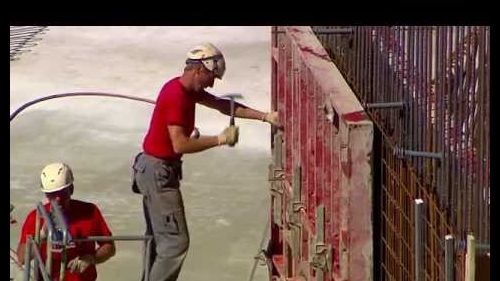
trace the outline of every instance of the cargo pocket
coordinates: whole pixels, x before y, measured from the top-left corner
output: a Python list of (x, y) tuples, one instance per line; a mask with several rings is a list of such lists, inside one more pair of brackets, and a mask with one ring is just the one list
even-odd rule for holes
[(173, 235), (178, 235), (179, 233), (179, 223), (175, 212), (173, 212), (166, 214), (164, 217), (164, 225), (166, 233)]
[(164, 163), (159, 163), (157, 167), (155, 169), (155, 179), (157, 190), (157, 192), (164, 192), (166, 189), (171, 188), (178, 188), (179, 186), (179, 180), (176, 172), (174, 168), (171, 166)]
[(138, 189), (137, 181), (137, 177), (139, 173), (144, 173), (146, 165), (147, 164), (143, 161), (140, 161), (139, 157), (140, 158), (142, 154), (143, 153), (139, 153), (135, 158), (134, 163), (132, 167), (132, 192), (139, 194), (141, 194), (139, 187)]

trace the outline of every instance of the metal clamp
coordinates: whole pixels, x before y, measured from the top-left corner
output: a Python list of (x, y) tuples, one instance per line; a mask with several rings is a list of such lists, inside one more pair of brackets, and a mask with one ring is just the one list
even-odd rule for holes
[(280, 168), (277, 168), (273, 165), (275, 164), (270, 164), (268, 168), (268, 181), (272, 182), (284, 180), (285, 176), (284, 170)]
[(301, 225), (300, 210), (305, 208), (304, 204), (302, 202), (294, 201), (295, 202), (291, 202), (289, 210), (289, 219), (288, 224), (292, 227), (300, 227)]
[(312, 267), (318, 270), (322, 270), (317, 272), (317, 280), (323, 280), (324, 272), (331, 271), (332, 257), (332, 249), (331, 245), (325, 243), (325, 237), (324, 233), (325, 227), (325, 208), (322, 204), (317, 207), (316, 212), (316, 221), (317, 225), (316, 234), (316, 242), (312, 245), (310, 245), (311, 257), (310, 263)]
[(330, 266), (332, 262), (332, 251), (331, 246), (323, 243), (316, 243), (314, 246), (314, 251), (310, 262), (311, 266), (315, 268), (315, 269), (319, 269), (323, 271), (330, 271)]
[(305, 210), (305, 206), (303, 202), (299, 201), (296, 201), (292, 202), (292, 209), (294, 213), (300, 212), (301, 209)]

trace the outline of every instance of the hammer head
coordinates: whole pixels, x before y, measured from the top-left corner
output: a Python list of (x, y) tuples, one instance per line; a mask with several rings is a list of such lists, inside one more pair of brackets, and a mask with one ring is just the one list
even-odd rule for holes
[(238, 99), (243, 99), (243, 96), (241, 94), (235, 93), (233, 94), (226, 94), (221, 96), (221, 98), (230, 98), (231, 100)]

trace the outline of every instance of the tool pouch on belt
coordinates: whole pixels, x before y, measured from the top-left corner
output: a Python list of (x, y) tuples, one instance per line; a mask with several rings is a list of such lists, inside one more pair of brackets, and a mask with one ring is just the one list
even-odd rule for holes
[(134, 193), (141, 194), (140, 190), (138, 188), (136, 181), (136, 175), (138, 172), (143, 173), (145, 169), (145, 164), (142, 160), (141, 162), (137, 161), (138, 159), (142, 154), (142, 152), (138, 154), (137, 154), (134, 160), (134, 162), (132, 166), (132, 190)]

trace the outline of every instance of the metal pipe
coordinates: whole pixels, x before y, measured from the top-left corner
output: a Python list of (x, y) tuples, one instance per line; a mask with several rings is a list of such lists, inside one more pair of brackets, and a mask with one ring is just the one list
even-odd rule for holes
[(72, 240), (71, 234), (69, 232), (69, 228), (64, 215), (59, 205), (56, 201), (52, 200), (50, 202), (52, 209), (52, 214), (54, 214), (54, 217), (56, 221), (56, 227), (58, 227), (62, 233), (62, 239), (61, 243), (64, 247), (65, 246)]
[(31, 265), (31, 255), (30, 257), (31, 251), (31, 245), (32, 243), (31, 236), (28, 236), (26, 241), (24, 257), (24, 269), (23, 280), (25, 281), (29, 281), (30, 277)]
[(347, 35), (354, 34), (354, 29), (352, 28), (344, 28), (338, 27), (340, 28), (313, 28), (314, 33), (319, 35), (324, 34)]
[(45, 224), (47, 229), (47, 235), (46, 260), (45, 265), (47, 269), (48, 272), (51, 272), (52, 260), (52, 237), (54, 232), (55, 234), (55, 229), (53, 225), (52, 220), (45, 209), (41, 202), (38, 202), (37, 207), (38, 212), (41, 214), (44, 219)]
[(425, 212), (424, 214), (424, 201), (421, 199), (415, 199), (415, 209), (414, 236), (415, 241), (414, 245), (415, 259), (415, 281), (424, 281), (425, 277), (424, 258), (425, 247), (423, 231), (424, 227), (423, 228)]
[[(435, 55), (435, 100), (436, 104), (435, 109), (435, 130), (436, 150), (443, 151), (443, 161), (445, 158), (445, 154), (443, 142), (444, 138), (443, 126), (442, 122), (445, 114), (443, 108), (443, 89), (444, 79), (442, 79), (444, 71), (443, 69), (442, 52), (443, 52), (442, 27), (438, 26), (436, 29), (435, 42), (436, 47), (434, 57)], [(444, 184), (444, 168), (443, 170), (444, 162), (437, 171), (438, 175), (437, 186), (439, 190), (439, 201), (441, 206), (443, 206), (446, 212), (447, 206), (447, 200), (444, 199), (447, 197), (447, 192), (445, 192), (446, 187)]]
[(484, 195), (485, 186), (484, 185), (484, 167), (483, 162), (484, 148), (483, 144), (485, 139), (483, 127), (479, 124), (484, 124), (485, 112), (484, 103), (485, 97), (484, 93), (485, 89), (485, 53), (485, 37), (484, 39), (485, 32), (484, 28), (480, 28), (478, 32), (479, 49), (478, 52), (478, 96), (476, 100), (478, 105), (477, 114), (475, 117), (476, 126), (475, 135), (477, 150), (476, 162), (477, 168), (477, 174), (478, 178), (476, 187), (481, 194), (478, 194), (476, 201), (478, 207), (477, 216), (477, 227), (480, 240), (485, 239), (485, 228), (483, 228), (483, 221), (487, 220), (485, 217), (484, 208), (485, 204)]
[(405, 103), (403, 102), (381, 102), (379, 103), (366, 103), (365, 106), (366, 108), (371, 109), (384, 109), (399, 108), (403, 108), (405, 107)]
[[(49, 275), (47, 271), (43, 266), (43, 261), (39, 251), (37, 247), (33, 247), (33, 251), (35, 255), (35, 259), (39, 261), (39, 268), (37, 268), (41, 271), (43, 280), (46, 281), (51, 281), (50, 275)], [(31, 237), (30, 238), (32, 244), (33, 242), (33, 241)], [(34, 269), (35, 271), (39, 271), (35, 268)], [(63, 279), (59, 279), (62, 281), (63, 281)]]
[(59, 205), (56, 201), (52, 200), (50, 202), (52, 208), (52, 212), (55, 218), (58, 230), (62, 231), (62, 241), (55, 241), (62, 247), (61, 256), (61, 260), (59, 276), (60, 280), (64, 281), (66, 272), (67, 254), (67, 246), (71, 238), (64, 214), (62, 212)]
[(421, 157), (439, 159), (437, 160), (442, 160), (443, 158), (443, 153), (441, 152), (433, 152), (417, 151), (404, 149), (397, 147), (395, 147), (393, 152), (395, 156), (396, 155), (401, 158), (405, 156)]
[[(67, 245), (65, 244), (62, 245), (61, 257), (60, 270), (59, 275), (59, 279), (60, 281), (64, 281), (65, 279), (66, 270), (67, 256)], [(64, 234), (64, 232), (63, 231), (63, 240), (64, 242), (67, 237), (68, 236)]]
[(454, 237), (451, 235), (446, 235), (445, 238), (445, 281), (454, 281)]
[(82, 238), (72, 239), (71, 241), (75, 242), (104, 241), (129, 241), (146, 240), (151, 239), (154, 237), (150, 235), (123, 235), (121, 236), (90, 236), (86, 238)]
[(485, 57), (486, 55), (485, 63), (486, 61), (485, 80), (485, 109), (486, 111), (484, 115), (486, 119), (486, 122), (482, 124), (488, 124), (488, 126), (484, 126), (484, 130), (485, 138), (485, 150), (484, 155), (485, 175), (486, 179), (485, 182), (488, 183), (487, 187), (488, 197), (487, 204), (484, 204), (485, 211), (486, 215), (484, 220), (485, 226), (485, 240), (490, 240), (490, 200), (490, 186), (489, 182), (490, 168), (490, 143), (489, 139), (490, 121), (490, 102), (489, 104), (490, 96), (490, 54), (491, 50), (490, 43), (490, 32), (489, 27), (485, 27), (487, 31), (486, 34), (485, 51), (486, 49)]
[(454, 73), (452, 73), (454, 79), (452, 96), (453, 100), (453, 135), (452, 133), (453, 141), (453, 159), (454, 157), (453, 166), (453, 171), (455, 178), (457, 193), (457, 207), (458, 211), (457, 218), (457, 224), (459, 228), (466, 230), (466, 227), (464, 223), (464, 206), (463, 202), (464, 196), (463, 188), (461, 185), (461, 175), (459, 157), (459, 152), (461, 148), (460, 143), (460, 124), (459, 126), (460, 118), (459, 94), (461, 81), (461, 50), (460, 46), (461, 36), (461, 28), (457, 26), (454, 34), (455, 60)]

